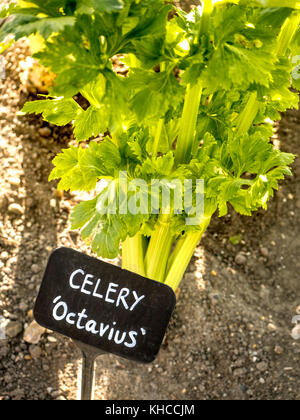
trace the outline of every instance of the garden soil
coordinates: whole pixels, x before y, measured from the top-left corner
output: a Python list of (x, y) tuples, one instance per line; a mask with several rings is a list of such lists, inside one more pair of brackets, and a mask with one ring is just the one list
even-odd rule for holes
[[(198, 248), (183, 280), (177, 306), (158, 358), (152, 365), (140, 365), (109, 355), (101, 356), (97, 362), (95, 399), (121, 400), (125, 399), (176, 400), (208, 399), (261, 400), (300, 399), (300, 343), (291, 337), (292, 318), (300, 312), (300, 159), (293, 166), (294, 175), (282, 183), (270, 204), (268, 212), (260, 211), (250, 218), (240, 216), (231, 211), (229, 215), (221, 219), (216, 216)], [(0, 321), (9, 324), (11, 338), (0, 340), (0, 400), (40, 399), (59, 400), (71, 400), (77, 397), (77, 377), (80, 361), (80, 354), (71, 341), (47, 330), (35, 345), (24, 341), (24, 332), (32, 321), (32, 310), (48, 256), (58, 246), (71, 247), (91, 255), (90, 251), (80, 239), (78, 232), (72, 232), (68, 221), (70, 210), (81, 197), (65, 193), (58, 194), (55, 183), (48, 183), (48, 177), (52, 167), (51, 160), (61, 149), (74, 141), (69, 127), (59, 128), (44, 123), (41, 118), (17, 114), (30, 95), (20, 79), (29, 50), (24, 42), (20, 42), (5, 53), (6, 77), (0, 84)], [(274, 143), (284, 151), (300, 154), (300, 112), (290, 111), (284, 115), (274, 135)]]

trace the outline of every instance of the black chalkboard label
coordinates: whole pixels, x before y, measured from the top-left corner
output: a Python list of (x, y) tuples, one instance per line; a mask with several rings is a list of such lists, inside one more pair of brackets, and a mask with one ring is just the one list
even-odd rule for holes
[(172, 289), (164, 284), (150, 280), (136, 274), (67, 248), (60, 248), (51, 253), (34, 309), (34, 317), (41, 326), (64, 335), (102, 351), (110, 353), (132, 360), (144, 363), (150, 363), (155, 359), (158, 353), (176, 303), (176, 298)]

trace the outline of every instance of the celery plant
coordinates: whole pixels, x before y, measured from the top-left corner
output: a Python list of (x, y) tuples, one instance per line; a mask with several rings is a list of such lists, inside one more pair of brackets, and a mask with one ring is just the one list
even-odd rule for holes
[[(63, 190), (95, 191), (94, 198), (75, 207), (71, 215), (72, 227), (81, 230), (82, 236), (100, 257), (115, 258), (122, 249), (123, 267), (177, 289), (196, 247), (207, 228), (215, 211), (221, 217), (227, 214), (229, 203), (238, 213), (249, 216), (262, 207), (267, 210), (267, 203), (278, 187), (278, 182), (291, 173), (290, 167), (295, 156), (274, 149), (271, 142), (272, 128), (267, 121), (279, 119), (281, 111), (298, 107), (299, 96), (290, 89), (293, 56), (300, 52), (300, 2), (294, 1), (260, 0), (204, 1), (189, 14), (161, 0), (30, 0), (30, 8), (12, 7), (1, 12), (2, 17), (13, 15), (2, 28), (0, 42), (11, 33), (17, 39), (39, 33), (44, 39), (45, 48), (34, 56), (57, 76), (49, 97), (25, 104), (23, 112), (42, 114), (45, 120), (58, 125), (72, 124), (76, 140), (85, 144), (65, 149), (55, 158), (50, 180), (61, 179), (57, 187)], [(159, 180), (166, 184), (175, 179), (204, 180), (204, 211), (196, 225), (187, 225), (186, 218), (191, 215), (184, 205), (179, 212), (175, 211), (174, 196), (166, 208), (159, 192), (154, 208), (150, 203), (153, 180)], [(145, 183), (134, 190), (121, 180), (120, 172), (129, 180), (142, 179)], [(73, 98), (80, 93), (90, 104), (85, 111)], [(117, 58), (124, 68), (123, 74), (118, 73), (112, 61)], [(125, 212), (130, 202), (135, 202), (136, 213)], [(104, 179), (107, 183), (100, 191), (98, 182)], [(196, 196), (196, 188), (194, 184), (192, 203)]]

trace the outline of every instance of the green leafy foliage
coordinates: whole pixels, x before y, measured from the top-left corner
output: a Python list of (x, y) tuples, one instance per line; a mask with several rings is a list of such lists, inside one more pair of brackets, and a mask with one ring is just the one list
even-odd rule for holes
[(16, 11), (17, 7), (15, 3), (11, 3), (8, 5), (6, 5), (0, 8), (0, 19), (3, 19), (7, 17)]
[(15, 36), (16, 39), (38, 33), (47, 39), (54, 33), (62, 31), (65, 26), (71, 26), (75, 24), (75, 19), (72, 15), (70, 7), (73, 2), (69, 0), (45, 0), (47, 1), (38, 0), (26, 1), (24, 3), (28, 3), (28, 7), (18, 7), (10, 6), (10, 13), (14, 13), (13, 19), (6, 22), (3, 27), (0, 33), (0, 39), (11, 33)]
[(29, 35), (38, 33), (42, 35), (47, 40), (53, 33), (63, 30), (65, 26), (72, 26), (75, 22), (74, 18), (69, 16), (65, 16), (49, 18), (39, 18), (26, 14), (19, 14), (14, 18), (13, 22), (5, 24), (2, 32), (3, 36), (9, 34), (13, 31), (16, 39), (18, 39)]
[(61, 98), (57, 98), (53, 99), (50, 99), (28, 102), (23, 106), (22, 112), (27, 113), (42, 114), (44, 120), (55, 125), (62, 126), (66, 125), (76, 118), (76, 115), (80, 112), (81, 108), (76, 102), (75, 100), (68, 98), (69, 99)]
[(118, 170), (121, 164), (121, 157), (118, 149), (107, 137), (102, 143), (91, 142), (88, 148), (84, 149), (81, 147), (71, 147), (62, 151), (63, 152), (57, 155), (53, 162), (55, 167), (50, 176), (49, 180), (57, 179), (61, 179), (58, 188), (62, 190), (75, 190), (90, 191), (94, 189), (99, 178), (113, 178), (115, 174)]

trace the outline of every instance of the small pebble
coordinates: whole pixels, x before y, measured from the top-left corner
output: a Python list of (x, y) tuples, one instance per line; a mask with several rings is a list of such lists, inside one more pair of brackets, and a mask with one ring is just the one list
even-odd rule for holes
[(25, 312), (28, 308), (27, 304), (25, 302), (21, 302), (19, 305), (19, 309), (23, 312)]
[(29, 352), (31, 356), (33, 359), (37, 359), (41, 357), (42, 351), (40, 347), (36, 345), (31, 345), (29, 348)]
[(31, 267), (31, 271), (35, 274), (38, 274), (40, 272), (40, 268), (37, 264), (33, 264)]
[[(1, 253), (0, 256), (1, 260), (7, 260), (9, 258), (9, 254), (5, 251)], [(299, 308), (300, 310), (300, 307)]]
[(270, 331), (276, 331), (277, 329), (276, 325), (272, 324), (274, 323), (269, 323), (267, 327)]
[(37, 324), (36, 321), (32, 321), (32, 322), (26, 329), (23, 337), (24, 341), (30, 344), (38, 344), (41, 338), (42, 334), (46, 331), (45, 328), (42, 327)]
[(58, 398), (60, 395), (60, 391), (56, 390), (54, 390), (51, 392), (51, 396), (54, 398)]
[(265, 362), (261, 362), (257, 364), (257, 368), (259, 371), (264, 372), (268, 370), (268, 364)]
[(23, 328), (23, 326), (21, 322), (17, 321), (9, 321), (6, 326), (5, 329), (5, 333), (9, 338), (13, 338), (17, 336), (22, 332)]
[(246, 256), (242, 253), (240, 253), (236, 255), (235, 260), (236, 264), (241, 265), (245, 265), (247, 261), (247, 260)]
[(50, 128), (48, 127), (43, 127), (38, 130), (40, 135), (44, 137), (50, 137), (52, 134), (52, 132)]
[(21, 182), (19, 178), (15, 177), (13, 178), (11, 178), (7, 181), (9, 182), (11, 186), (20, 186)]
[(56, 208), (57, 204), (56, 200), (55, 199), (51, 199), (49, 205), (50, 203), (50, 207), (52, 208)]
[(284, 351), (282, 348), (283, 347), (277, 346), (275, 346), (274, 352), (279, 355), (282, 355)]
[(24, 211), (21, 205), (20, 205), (16, 203), (13, 203), (9, 205), (8, 210), (9, 213), (12, 213), (16, 215), (23, 215)]
[(267, 258), (269, 256), (269, 252), (268, 249), (263, 247), (263, 248), (260, 249), (260, 252), (263, 257)]
[(300, 324), (296, 325), (292, 331), (292, 338), (296, 340), (299, 340), (300, 338)]
[(9, 353), (9, 348), (5, 346), (1, 347), (0, 348), (0, 359), (6, 357)]

